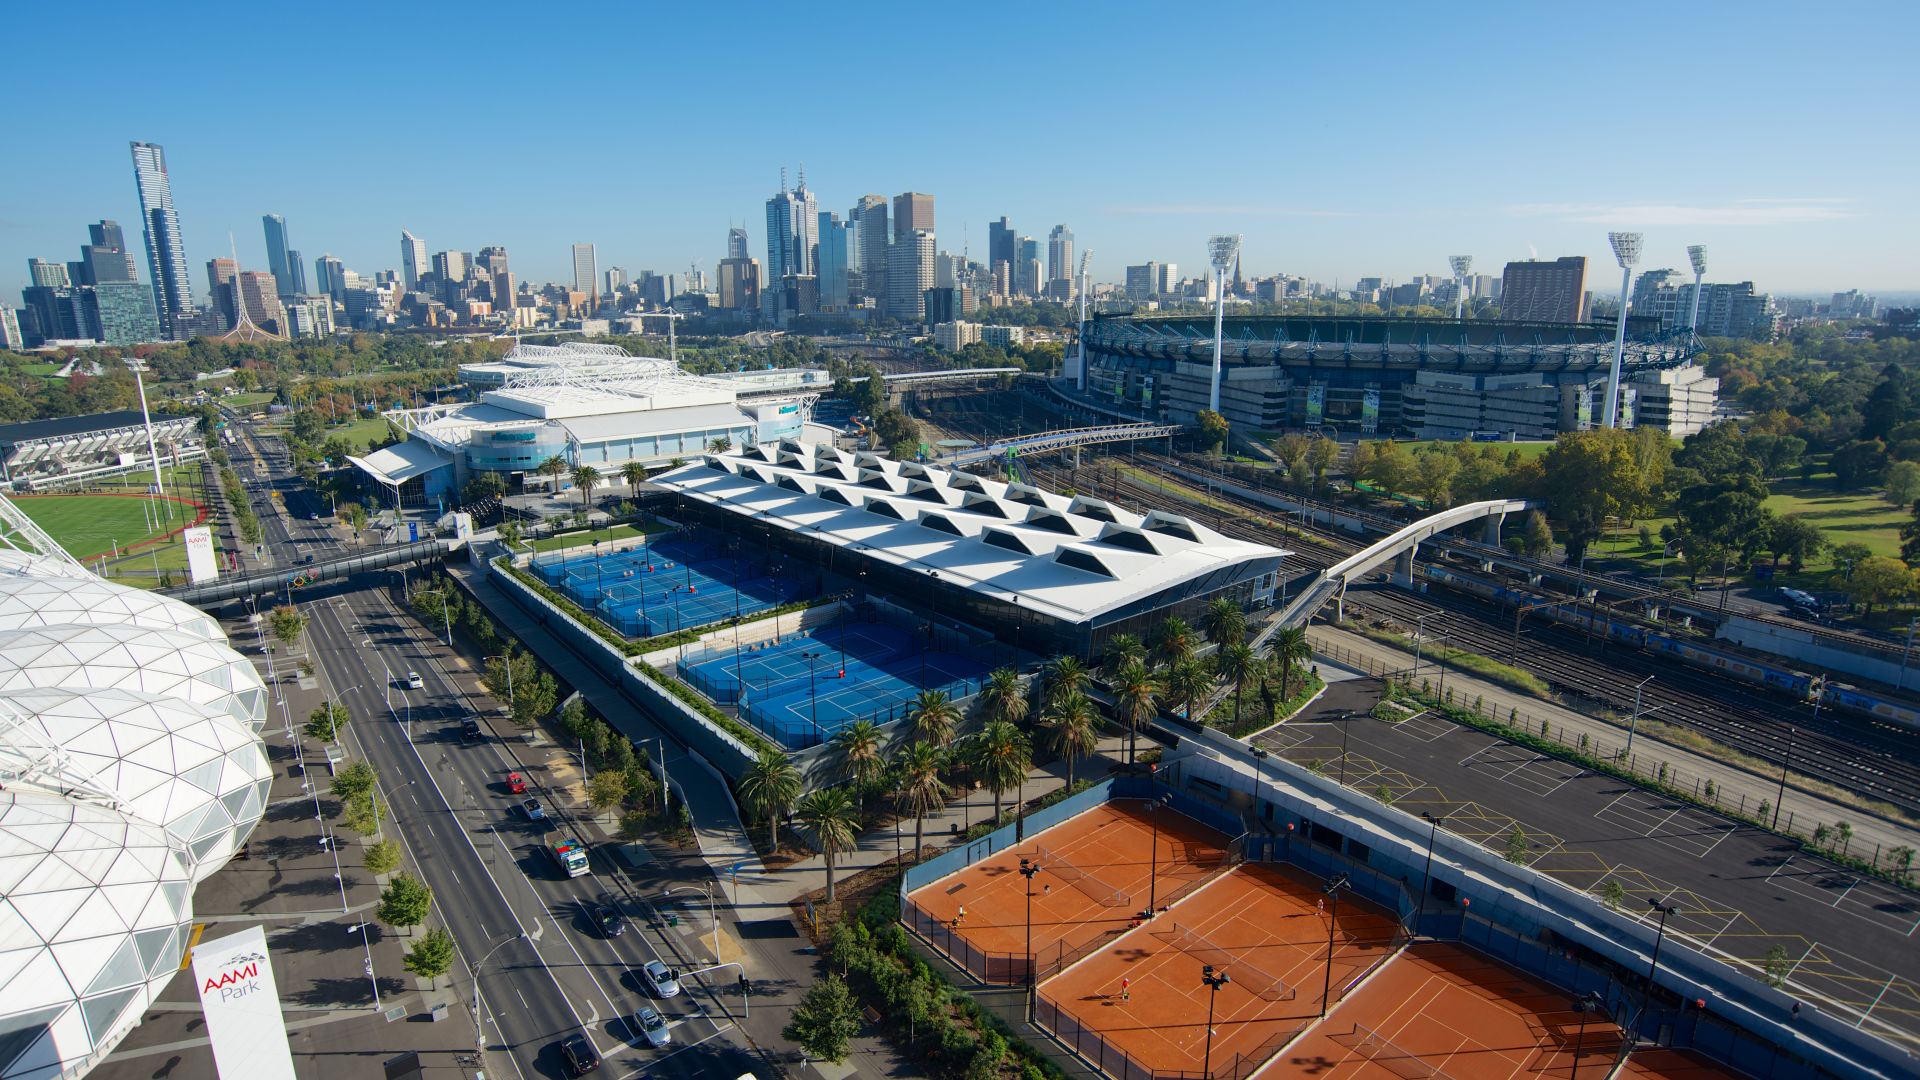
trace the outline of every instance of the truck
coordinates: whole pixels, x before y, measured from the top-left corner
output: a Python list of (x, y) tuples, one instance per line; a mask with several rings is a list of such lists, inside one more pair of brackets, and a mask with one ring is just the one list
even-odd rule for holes
[(559, 839), (549, 845), (549, 851), (562, 872), (568, 877), (580, 877), (591, 872), (586, 848), (575, 839)]

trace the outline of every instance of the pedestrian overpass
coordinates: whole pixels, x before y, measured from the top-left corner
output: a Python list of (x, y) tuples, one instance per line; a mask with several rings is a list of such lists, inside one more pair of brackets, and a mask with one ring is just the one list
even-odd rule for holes
[(443, 560), (455, 547), (454, 541), (428, 540), (405, 544), (377, 547), (342, 558), (287, 567), (279, 570), (242, 577), (226, 578), (164, 590), (164, 594), (194, 606), (209, 607), (251, 596), (274, 596), (289, 588), (302, 588), (344, 579), (368, 570), (393, 568)]
[(986, 446), (962, 451), (941, 459), (941, 464), (961, 467), (1008, 456), (1050, 452), (1080, 446), (1169, 437), (1185, 430), (1179, 425), (1140, 423), (1121, 423), (1050, 431), (999, 441)]

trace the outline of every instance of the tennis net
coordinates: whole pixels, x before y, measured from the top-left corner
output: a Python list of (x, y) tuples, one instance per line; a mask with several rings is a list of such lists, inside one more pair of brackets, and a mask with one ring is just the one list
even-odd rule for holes
[(1154, 935), (1164, 939), (1176, 948), (1202, 962), (1224, 970), (1233, 982), (1265, 1001), (1289, 1000), (1295, 996), (1295, 990), (1280, 979), (1239, 955), (1216, 944), (1203, 935), (1176, 922), (1170, 922), (1153, 930)]
[(1449, 1074), (1396, 1044), (1376, 1030), (1356, 1023), (1352, 1035), (1347, 1037), (1351, 1050), (1403, 1080), (1453, 1080)]
[(1044, 869), (1070, 884), (1102, 906), (1128, 908), (1133, 907), (1131, 894), (1108, 883), (1097, 876), (1044, 847), (1036, 847), (1036, 859)]

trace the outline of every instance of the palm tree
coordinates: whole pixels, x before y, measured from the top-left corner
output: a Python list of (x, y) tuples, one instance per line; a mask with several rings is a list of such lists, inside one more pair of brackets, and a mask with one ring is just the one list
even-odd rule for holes
[(557, 493), (557, 484), (560, 477), (566, 474), (569, 468), (564, 458), (558, 455), (554, 455), (545, 460), (537, 467), (537, 471), (548, 476), (554, 484)]
[(914, 851), (916, 859), (923, 843), (923, 824), (925, 816), (942, 808), (953, 791), (939, 775), (947, 757), (940, 747), (928, 742), (915, 742), (906, 747), (899, 757), (900, 781), (895, 793), (896, 804), (904, 812), (914, 815), (916, 823), (916, 840)]
[(638, 486), (646, 481), (648, 474), (647, 466), (638, 461), (627, 461), (619, 470), (620, 476), (631, 489), (637, 490)]
[(1045, 672), (1045, 703), (1053, 703), (1075, 694), (1083, 694), (1091, 683), (1091, 674), (1075, 656), (1061, 655), (1049, 662)]
[(834, 871), (836, 854), (853, 850), (860, 826), (858, 813), (844, 788), (836, 787), (816, 791), (801, 800), (797, 808), (798, 817), (814, 833), (817, 844), (825, 858), (826, 886), (826, 901), (831, 904), (835, 900)]
[(1260, 665), (1260, 660), (1249, 645), (1239, 640), (1221, 646), (1216, 657), (1216, 666), (1220, 676), (1233, 682), (1235, 691), (1234, 710), (1235, 721), (1240, 720), (1240, 710), (1245, 682), (1256, 673)]
[(1170, 668), (1191, 658), (1195, 649), (1194, 632), (1189, 624), (1176, 616), (1169, 616), (1158, 625), (1156, 633), (1156, 640), (1153, 651), (1163, 664)]
[(981, 704), (989, 721), (1002, 721), (1017, 724), (1024, 720), (1029, 710), (1029, 703), (1024, 686), (1020, 683), (1017, 671), (1010, 667), (1002, 667), (989, 675), (980, 692)]
[(571, 475), (572, 480), (581, 491), (583, 512), (588, 508), (592, 489), (601, 479), (601, 475), (595, 467), (583, 464), (574, 468)]
[(1281, 667), (1282, 700), (1291, 699), (1291, 676), (1294, 668), (1311, 660), (1313, 652), (1304, 627), (1281, 629), (1274, 635), (1270, 653), (1272, 659)]
[(1128, 763), (1133, 763), (1138, 732), (1158, 713), (1157, 695), (1161, 688), (1144, 662), (1135, 661), (1122, 668), (1115, 677), (1114, 694), (1119, 717), (1126, 724), (1129, 735)]
[(1108, 639), (1104, 651), (1103, 667), (1110, 678), (1130, 663), (1144, 659), (1146, 654), (1145, 647), (1135, 635), (1122, 633), (1115, 635)]
[(860, 808), (863, 815), (865, 788), (879, 772), (882, 766), (880, 751), (882, 743), (879, 726), (871, 720), (858, 720), (841, 729), (833, 738), (834, 747), (845, 773), (854, 780), (861, 792)]
[(722, 435), (711, 439), (706, 446), (709, 452), (716, 454), (724, 454), (730, 451), (732, 447), (732, 442), (729, 436)]
[(802, 779), (798, 769), (785, 752), (777, 749), (767, 749), (744, 773), (739, 785), (739, 792), (742, 802), (750, 814), (764, 816), (770, 828), (770, 850), (778, 851), (778, 827), (780, 819), (792, 809), (801, 792)]
[(945, 747), (951, 739), (954, 730), (961, 718), (959, 710), (944, 691), (926, 690), (919, 693), (908, 707), (908, 716), (912, 718), (916, 739), (937, 747)]
[(496, 528), (496, 532), (499, 539), (510, 548), (518, 543), (521, 537), (519, 522), (511, 520), (501, 522)]
[(1215, 599), (1208, 604), (1203, 617), (1203, 623), (1207, 638), (1218, 646), (1243, 640), (1246, 632), (1246, 619), (1235, 600), (1223, 596)]
[(973, 752), (974, 764), (980, 779), (994, 794), (994, 821), (998, 821), (1002, 808), (1003, 793), (1022, 783), (1031, 764), (1031, 748), (1027, 736), (1011, 723), (1002, 719), (988, 722), (975, 737)]
[(1071, 788), (1074, 781), (1074, 765), (1076, 757), (1092, 755), (1099, 741), (1094, 730), (1098, 712), (1092, 701), (1083, 694), (1076, 692), (1062, 697), (1053, 702), (1041, 719), (1041, 725), (1046, 728), (1045, 745), (1050, 752), (1058, 753), (1065, 759), (1067, 767), (1067, 787)]
[(1187, 659), (1180, 662), (1170, 669), (1167, 678), (1168, 693), (1184, 705), (1188, 722), (1192, 724), (1194, 705), (1211, 690), (1214, 684), (1214, 676), (1210, 663), (1204, 660)]

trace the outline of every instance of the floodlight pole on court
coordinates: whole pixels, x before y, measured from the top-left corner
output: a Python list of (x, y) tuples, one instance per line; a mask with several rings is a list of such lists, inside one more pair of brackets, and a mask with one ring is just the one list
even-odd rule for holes
[(1025, 857), (1021, 857), (1018, 871), (1026, 880), (1026, 907), (1027, 975), (1026, 1018), (1030, 1024), (1034, 1017), (1034, 997), (1036, 989), (1036, 959), (1032, 946), (1032, 880), (1042, 867)]
[[(1658, 968), (1658, 963), (1667, 917), (1680, 911), (1677, 906), (1650, 899), (1647, 905), (1659, 914), (1659, 923), (1647, 978), (1647, 984), (1644, 991), (1640, 1015), (1643, 1019), (1650, 1005), (1651, 995)], [(1637, 1032), (1629, 1032), (1629, 1036), (1637, 1040)]]
[(1579, 1022), (1573, 1059), (1568, 1080), (1577, 1080), (1579, 1066), (1584, 1047), (1584, 1036), (1588, 1013), (1604, 1011), (1605, 1003), (1597, 992), (1589, 991), (1574, 1000), (1571, 1007), (1579, 1017)]
[(1326, 963), (1320, 1016), (1324, 1018), (1329, 1010), (1331, 978), (1331, 969), (1334, 952), (1334, 943), (1339, 890), (1347, 886), (1350, 877), (1346, 873), (1342, 873), (1324, 883), (1324, 890), (1330, 898)]
[[(1153, 827), (1150, 855), (1150, 868), (1149, 903), (1143, 914), (1146, 919), (1154, 919), (1157, 908), (1157, 866), (1159, 810), (1164, 802), (1170, 802), (1171, 795), (1161, 795), (1149, 801), (1147, 808)], [(1150, 765), (1150, 782), (1153, 772), (1157, 771), (1157, 763)]]
[(1343, 711), (1338, 717), (1342, 724), (1342, 738), (1339, 777), (1339, 783), (1344, 787), (1346, 783), (1346, 759), (1348, 755), (1348, 744), (1353, 716), (1352, 711)]
[(809, 667), (809, 684), (810, 722), (815, 729), (816, 737), (825, 740), (817, 722), (817, 699), (815, 691), (815, 673), (817, 661), (823, 654), (813, 651), (802, 652), (802, 658), (808, 661)]
[(1214, 1011), (1218, 990), (1231, 982), (1229, 974), (1224, 971), (1216, 972), (1213, 965), (1207, 963), (1203, 966), (1202, 981), (1210, 990), (1205, 1049), (1203, 1057), (1203, 1067), (1201, 1075), (1205, 1077), (1210, 1075), (1210, 1066), (1211, 1046), (1214, 1030)]
[(1603, 415), (1603, 428), (1617, 427), (1620, 386), (1622, 376), (1625, 329), (1629, 306), (1629, 288), (1632, 276), (1632, 269), (1639, 259), (1642, 245), (1642, 234), (1635, 232), (1611, 232), (1607, 235), (1614, 254), (1623, 272), (1616, 329), (1616, 339)]

